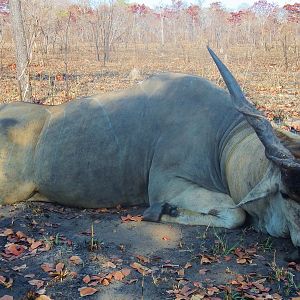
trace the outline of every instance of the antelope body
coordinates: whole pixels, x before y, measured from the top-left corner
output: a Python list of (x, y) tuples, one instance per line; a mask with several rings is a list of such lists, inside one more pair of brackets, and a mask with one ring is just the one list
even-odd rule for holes
[(88, 97), (54, 107), (22, 103), (5, 104), (0, 107), (0, 204), (8, 204), (31, 199), (50, 201), (69, 206), (90, 208), (111, 207), (118, 205), (149, 205), (144, 214), (144, 220), (234, 228), (244, 224), (247, 212), (254, 226), (274, 236), (290, 236), (294, 245), (300, 247), (300, 170), (297, 152), (300, 147), (300, 140), (297, 136), (278, 131), (279, 139), (274, 132), (269, 122), (247, 101), (231, 74), (213, 52), (209, 50), (221, 72), (230, 93), (197, 76), (168, 73), (155, 76), (128, 90), (105, 95)]

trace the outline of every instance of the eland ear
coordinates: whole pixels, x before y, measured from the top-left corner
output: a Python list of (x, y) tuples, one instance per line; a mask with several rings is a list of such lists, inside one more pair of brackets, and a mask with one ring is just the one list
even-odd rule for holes
[(275, 133), (277, 137), (278, 137), (280, 141), (285, 147), (289, 149), (289, 151), (293, 154), (296, 159), (300, 159), (300, 136), (287, 131), (279, 128), (275, 128)]
[(234, 207), (235, 208), (241, 207), (252, 202), (259, 200), (265, 199), (265, 198), (273, 195), (279, 192), (279, 177), (280, 175), (278, 171), (278, 168), (272, 164), (273, 165), (270, 165), (266, 173), (260, 182), (243, 198), (241, 202)]

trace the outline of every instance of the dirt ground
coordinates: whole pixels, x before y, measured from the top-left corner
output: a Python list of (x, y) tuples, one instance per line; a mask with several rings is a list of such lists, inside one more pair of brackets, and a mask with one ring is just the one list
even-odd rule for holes
[[(283, 259), (292, 247), (291, 241), (284, 239), (278, 239), (256, 232), (250, 227), (233, 230), (228, 230), (195, 226), (185, 226), (170, 224), (161, 224), (142, 221), (140, 216), (145, 208), (81, 210), (43, 203), (22, 203), (15, 206), (4, 206), (0, 208), (0, 299), (13, 299), (2, 296), (8, 295), (16, 299), (79, 299), (85, 295), (90, 299), (113, 299), (117, 300), (150, 299), (277, 299), (300, 299), (300, 265), (292, 262), (288, 263)], [(49, 296), (38, 298), (39, 294)]]

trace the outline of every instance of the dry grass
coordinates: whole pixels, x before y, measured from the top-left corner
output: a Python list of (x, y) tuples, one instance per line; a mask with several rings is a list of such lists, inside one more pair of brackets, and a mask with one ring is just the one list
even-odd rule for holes
[[(111, 61), (104, 67), (102, 62), (98, 62), (89, 47), (83, 45), (79, 50), (73, 49), (69, 55), (68, 65), (69, 75), (68, 82), (69, 90), (66, 92), (66, 83), (64, 57), (64, 53), (59, 54), (47, 54), (35, 53), (31, 66), (33, 94), (36, 101), (47, 104), (59, 104), (80, 96), (84, 96), (126, 88), (135, 82), (145, 78), (154, 73), (168, 71), (196, 74), (223, 85), (218, 72), (208, 54), (204, 45), (181, 44), (176, 48), (171, 45), (163, 49), (158, 45), (153, 45), (148, 46), (140, 45), (126, 49), (120, 47), (113, 52)], [(274, 116), (300, 118), (299, 101), (300, 79), (300, 67), (299, 56), (290, 49), (288, 54), (289, 62), (289, 67), (286, 71), (282, 50), (274, 48), (267, 52), (251, 47), (237, 47), (226, 50), (220, 49), (214, 49), (234, 73), (250, 99)], [(1, 89), (0, 102), (10, 102), (18, 100), (18, 91), (14, 67), (15, 59), (13, 55), (12, 46), (7, 46), (0, 76), (0, 83)], [(129, 74), (133, 68), (138, 68), (140, 76), (133, 81)]]

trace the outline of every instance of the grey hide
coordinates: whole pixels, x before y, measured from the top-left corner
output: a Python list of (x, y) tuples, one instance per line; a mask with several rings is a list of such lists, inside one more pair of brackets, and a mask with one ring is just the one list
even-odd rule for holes
[(132, 205), (168, 201), (169, 193), (166, 189), (176, 177), (183, 179), (216, 192), (229, 193), (228, 186), (220, 165), (220, 157), (229, 134), (244, 118), (234, 109), (227, 93), (207, 81), (195, 76), (172, 74), (163, 74), (152, 78), (129, 90), (108, 95), (89, 97), (60, 106), (61, 110), (51, 113), (46, 121), (36, 148), (34, 176), (38, 191), (48, 198), (65, 205), (84, 207), (113, 207), (119, 204)]

